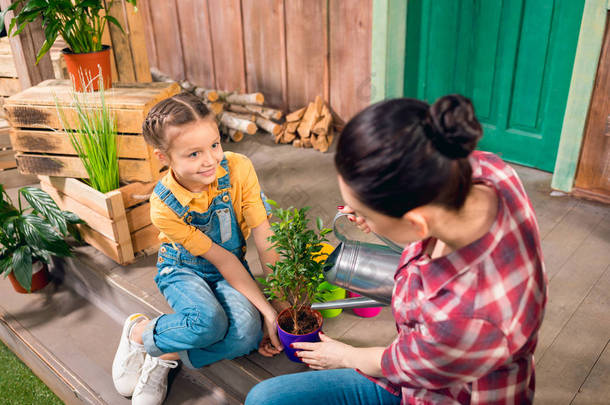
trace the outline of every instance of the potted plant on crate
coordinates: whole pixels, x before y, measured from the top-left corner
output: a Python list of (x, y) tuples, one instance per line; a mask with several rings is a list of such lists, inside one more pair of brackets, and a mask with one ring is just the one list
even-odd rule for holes
[[(63, 257), (71, 255), (71, 248), (63, 238), (70, 234), (79, 240), (80, 237), (75, 225), (83, 222), (80, 218), (71, 212), (61, 210), (47, 193), (40, 189), (33, 187), (23, 187), (18, 190), (18, 207), (14, 206), (4, 187), (0, 184), (0, 252), (0, 274), (9, 277), (16, 291), (22, 293), (35, 291), (45, 286), (49, 282), (48, 265), (52, 256)], [(22, 207), (22, 197), (26, 200), (30, 207)]]
[[(97, 81), (92, 79), (97, 75), (100, 66), (105, 88), (111, 88), (110, 51), (110, 45), (102, 45), (102, 36), (107, 22), (115, 25), (124, 32), (117, 19), (106, 13), (103, 0), (16, 0), (0, 14), (0, 31), (4, 26), (4, 15), (10, 11), (15, 11), (16, 15), (12, 18), (8, 31), (9, 35), (17, 35), (30, 23), (40, 17), (43, 25), (45, 40), (37, 55), (36, 64), (48, 52), (56, 40), (58, 36), (62, 37), (68, 46), (63, 52), (67, 67), (77, 91), (82, 91), (81, 77), (97, 91)], [(109, 10), (115, 0), (111, 0), (107, 2)], [(137, 0), (125, 0), (135, 6)]]
[(322, 255), (322, 243), (327, 241), (325, 235), (332, 231), (323, 227), (321, 219), (317, 218), (317, 230), (309, 229), (307, 214), (309, 207), (298, 209), (292, 207), (286, 210), (279, 208), (275, 209), (274, 213), (280, 220), (271, 224), (274, 234), (269, 239), (280, 258), (274, 265), (267, 264), (272, 271), (266, 278), (261, 280), (266, 294), (270, 300), (277, 299), (285, 301), (290, 305), (278, 315), (277, 323), (279, 337), (290, 360), (300, 362), (290, 344), (296, 341), (304, 341), (313, 342), (318, 341), (323, 319), (319, 311), (311, 310), (311, 304), (317, 295), (319, 286), (323, 281), (323, 262), (315, 259)]

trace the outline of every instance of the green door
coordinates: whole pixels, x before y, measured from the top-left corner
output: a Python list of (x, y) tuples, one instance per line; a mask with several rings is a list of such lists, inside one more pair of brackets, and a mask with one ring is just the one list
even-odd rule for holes
[(484, 136), (479, 145), (480, 149), (497, 153), (507, 160), (549, 171), (554, 169), (584, 4), (584, 0), (409, 0), (405, 84), (405, 95), (432, 102), (440, 96), (451, 93), (460, 93), (472, 98), (477, 115), (484, 127)]

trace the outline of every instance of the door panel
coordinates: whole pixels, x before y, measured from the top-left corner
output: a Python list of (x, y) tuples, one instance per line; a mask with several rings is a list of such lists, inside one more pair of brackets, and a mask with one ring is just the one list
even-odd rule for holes
[[(419, 55), (407, 54), (406, 81), (417, 81), (417, 87), (405, 83), (405, 89), (417, 89), (417, 94), (405, 94), (432, 102), (444, 94), (461, 93), (472, 99), (478, 116), (485, 130), (479, 148), (499, 153), (504, 159), (552, 171), (554, 166), (569, 87), (584, 0), (410, 0), (409, 12), (421, 12), (421, 26), (408, 27), (407, 42), (417, 41), (420, 46), (407, 45), (407, 49), (416, 49)], [(418, 62), (417, 70), (409, 66)]]

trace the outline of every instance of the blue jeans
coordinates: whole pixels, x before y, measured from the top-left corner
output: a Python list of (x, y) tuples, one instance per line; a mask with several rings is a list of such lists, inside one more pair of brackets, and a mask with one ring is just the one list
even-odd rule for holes
[(255, 386), (249, 393), (244, 405), (357, 405), (398, 405), (401, 401), (401, 397), (392, 394), (383, 388), (352, 369), (335, 369), (329, 370), (313, 371), (279, 376), (263, 381)]
[(256, 349), (262, 337), (262, 326), (259, 312), (248, 300), (225, 280), (207, 281), (194, 269), (184, 266), (165, 266), (155, 278), (158, 286), (175, 313), (162, 315), (152, 320), (147, 326), (143, 334), (143, 339), (146, 350), (151, 356), (159, 356), (165, 353), (177, 352), (186, 366), (192, 368), (199, 368), (220, 360), (244, 355)]

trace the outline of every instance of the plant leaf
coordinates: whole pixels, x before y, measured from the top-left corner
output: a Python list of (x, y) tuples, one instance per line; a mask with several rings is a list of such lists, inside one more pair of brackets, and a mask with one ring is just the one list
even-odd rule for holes
[(15, 250), (12, 261), (13, 273), (15, 277), (21, 286), (28, 291), (32, 290), (31, 289), (32, 275), (32, 257), (30, 248), (26, 245), (24, 245)]
[(19, 190), (19, 192), (33, 209), (44, 217), (54, 226), (59, 229), (60, 233), (63, 235), (67, 235), (67, 221), (65, 215), (52, 198), (44, 191), (38, 188), (32, 187), (24, 187)]

